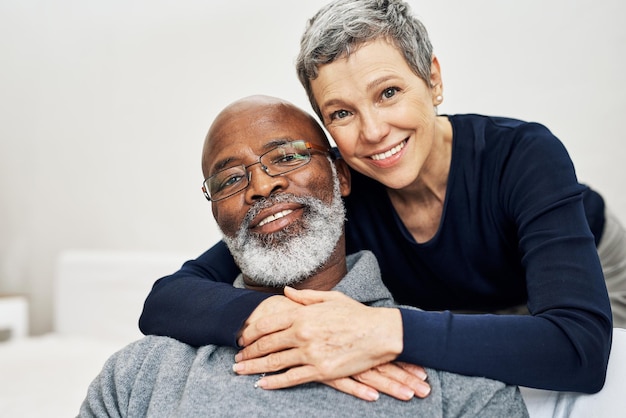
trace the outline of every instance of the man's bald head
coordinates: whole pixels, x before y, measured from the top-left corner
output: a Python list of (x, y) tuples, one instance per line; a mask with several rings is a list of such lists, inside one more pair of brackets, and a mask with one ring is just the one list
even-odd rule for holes
[(305, 139), (330, 149), (329, 142), (323, 129), (311, 115), (286, 100), (270, 96), (260, 95), (254, 95), (237, 100), (226, 106), (215, 118), (206, 136), (202, 156), (202, 167), (205, 178), (212, 174), (206, 164), (208, 160), (208, 154), (213, 154), (215, 150), (221, 148), (223, 143), (234, 140), (235, 138), (262, 132), (269, 128), (273, 129), (275, 137), (282, 137), (293, 136), (295, 131), (300, 133), (298, 138), (292, 139)]

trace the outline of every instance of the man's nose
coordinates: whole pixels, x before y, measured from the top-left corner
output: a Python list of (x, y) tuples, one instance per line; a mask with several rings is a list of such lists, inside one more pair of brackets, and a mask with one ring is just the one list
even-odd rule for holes
[(266, 171), (266, 167), (261, 163), (260, 164), (256, 164), (248, 168), (249, 172), (249, 184), (245, 192), (246, 202), (250, 204), (261, 198), (267, 198), (278, 191), (286, 189), (289, 183), (287, 178), (283, 175), (270, 176)]

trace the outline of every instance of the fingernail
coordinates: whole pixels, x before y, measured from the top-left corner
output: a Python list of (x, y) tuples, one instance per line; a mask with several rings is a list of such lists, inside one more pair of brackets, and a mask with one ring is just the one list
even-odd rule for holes
[(238, 363), (236, 363), (232, 365), (232, 370), (237, 373), (238, 372), (243, 371), (244, 368), (242, 364)]
[(235, 358), (235, 362), (240, 362), (243, 358), (242, 352), (241, 354), (240, 352), (236, 354), (234, 360)]
[(406, 400), (411, 400), (414, 396), (415, 395), (414, 391), (408, 388), (404, 388), (400, 391), (402, 392), (402, 397)]
[(261, 388), (261, 389), (265, 388), (266, 384), (265, 380), (261, 379), (260, 379), (256, 381), (254, 385), (255, 388)]
[(418, 395), (423, 398), (429, 395), (431, 391), (431, 389), (430, 385), (425, 384), (420, 386), (418, 390)]
[(421, 370), (420, 369), (417, 373), (417, 377), (424, 381), (426, 381), (428, 377), (427, 373), (425, 371)]
[(378, 400), (380, 395), (379, 394), (377, 391), (372, 389), (373, 390), (366, 390), (365, 393), (365, 398), (369, 401), (376, 401)]

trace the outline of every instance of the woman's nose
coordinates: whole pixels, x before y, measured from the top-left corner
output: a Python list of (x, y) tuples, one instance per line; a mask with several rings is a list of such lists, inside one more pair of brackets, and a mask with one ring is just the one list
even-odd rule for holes
[(379, 142), (386, 137), (389, 132), (389, 126), (382, 115), (380, 110), (372, 109), (366, 112), (362, 112), (360, 116), (360, 136), (362, 140), (373, 143)]

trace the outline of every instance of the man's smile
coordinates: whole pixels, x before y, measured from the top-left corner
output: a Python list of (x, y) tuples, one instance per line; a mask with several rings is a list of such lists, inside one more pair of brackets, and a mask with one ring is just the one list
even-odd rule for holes
[(255, 233), (261, 233), (266, 234), (273, 233), (289, 225), (301, 217), (304, 209), (303, 204), (292, 202), (288, 202), (284, 203), (279, 203), (259, 211), (250, 222), (249, 229)]
[(262, 226), (277, 219), (281, 218), (287, 215), (288, 214), (293, 212), (292, 210), (288, 209), (269, 216), (261, 220), (257, 226)]

